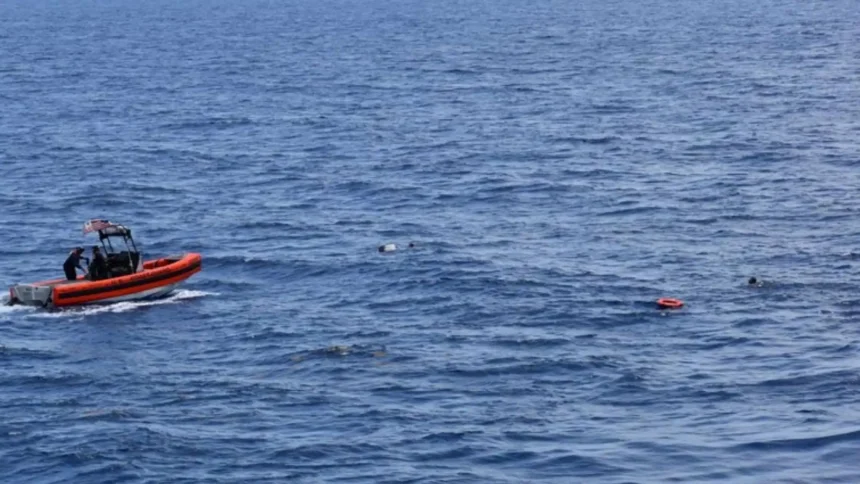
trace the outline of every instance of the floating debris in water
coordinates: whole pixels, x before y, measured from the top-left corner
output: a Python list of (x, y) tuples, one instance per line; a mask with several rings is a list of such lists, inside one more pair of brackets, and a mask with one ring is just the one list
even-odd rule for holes
[(325, 349), (325, 353), (340, 355), (345, 355), (351, 352), (351, 348), (346, 345), (335, 345), (329, 347)]
[[(394, 243), (389, 243), (378, 246), (378, 252), (380, 253), (393, 252), (398, 250), (400, 248)], [(417, 248), (417, 244), (414, 242), (409, 242), (407, 246), (409, 249), (413, 249)]]
[(388, 244), (382, 245), (378, 247), (378, 252), (383, 253), (388, 252), (392, 252), (396, 250), (397, 250), (396, 244), (390, 243)]
[(310, 358), (317, 357), (321, 358), (330, 357), (361, 356), (369, 356), (375, 358), (379, 358), (387, 356), (386, 348), (382, 347), (371, 347), (360, 345), (333, 345), (328, 347), (292, 355), (291, 360), (295, 362), (300, 362)]

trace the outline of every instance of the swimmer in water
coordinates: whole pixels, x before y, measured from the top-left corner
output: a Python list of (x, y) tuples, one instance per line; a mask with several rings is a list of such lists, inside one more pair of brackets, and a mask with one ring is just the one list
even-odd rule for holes
[(755, 277), (750, 277), (748, 281), (748, 285), (753, 286), (762, 287), (764, 283), (762, 282), (764, 281), (760, 281)]

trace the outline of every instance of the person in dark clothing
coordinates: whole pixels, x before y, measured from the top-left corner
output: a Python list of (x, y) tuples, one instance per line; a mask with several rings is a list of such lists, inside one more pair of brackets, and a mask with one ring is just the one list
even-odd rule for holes
[(84, 247), (78, 247), (73, 250), (65, 261), (63, 267), (66, 277), (66, 279), (72, 281), (77, 280), (77, 276), (76, 269), (79, 269), (86, 274), (86, 270), (81, 266), (81, 257), (84, 252)]
[(106, 279), (108, 278), (108, 270), (107, 263), (98, 246), (94, 246), (92, 249), (93, 255), (93, 259), (89, 267), (90, 278), (94, 281)]

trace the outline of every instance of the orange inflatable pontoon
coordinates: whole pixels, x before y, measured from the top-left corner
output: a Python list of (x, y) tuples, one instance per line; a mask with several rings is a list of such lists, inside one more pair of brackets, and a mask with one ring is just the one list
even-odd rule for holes
[[(12, 286), (10, 290), (10, 304), (22, 304), (58, 307), (156, 298), (169, 294), (177, 285), (202, 270), (202, 256), (196, 253), (166, 257), (148, 261), (142, 261), (131, 234), (131, 230), (126, 227), (103, 220), (91, 220), (84, 225), (84, 233), (97, 232), (106, 255), (108, 277), (100, 280), (90, 280), (89, 276), (79, 276), (77, 280), (60, 279)], [(112, 240), (122, 238), (127, 250), (115, 252)]]

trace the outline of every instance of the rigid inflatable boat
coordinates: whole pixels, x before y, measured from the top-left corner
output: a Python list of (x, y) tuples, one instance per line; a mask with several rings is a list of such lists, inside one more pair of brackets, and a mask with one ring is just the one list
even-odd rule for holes
[[(90, 280), (89, 276), (79, 276), (77, 280), (62, 279), (15, 285), (10, 288), (10, 304), (38, 305), (44, 307), (59, 307), (100, 303), (108, 303), (162, 297), (173, 291), (176, 286), (201, 270), (202, 259), (200, 254), (191, 253), (146, 261), (142, 261), (129, 228), (104, 220), (91, 220), (84, 225), (84, 234), (96, 232), (106, 255), (108, 277), (100, 280)], [(115, 251), (113, 241), (121, 239), (125, 244), (125, 250)]]

